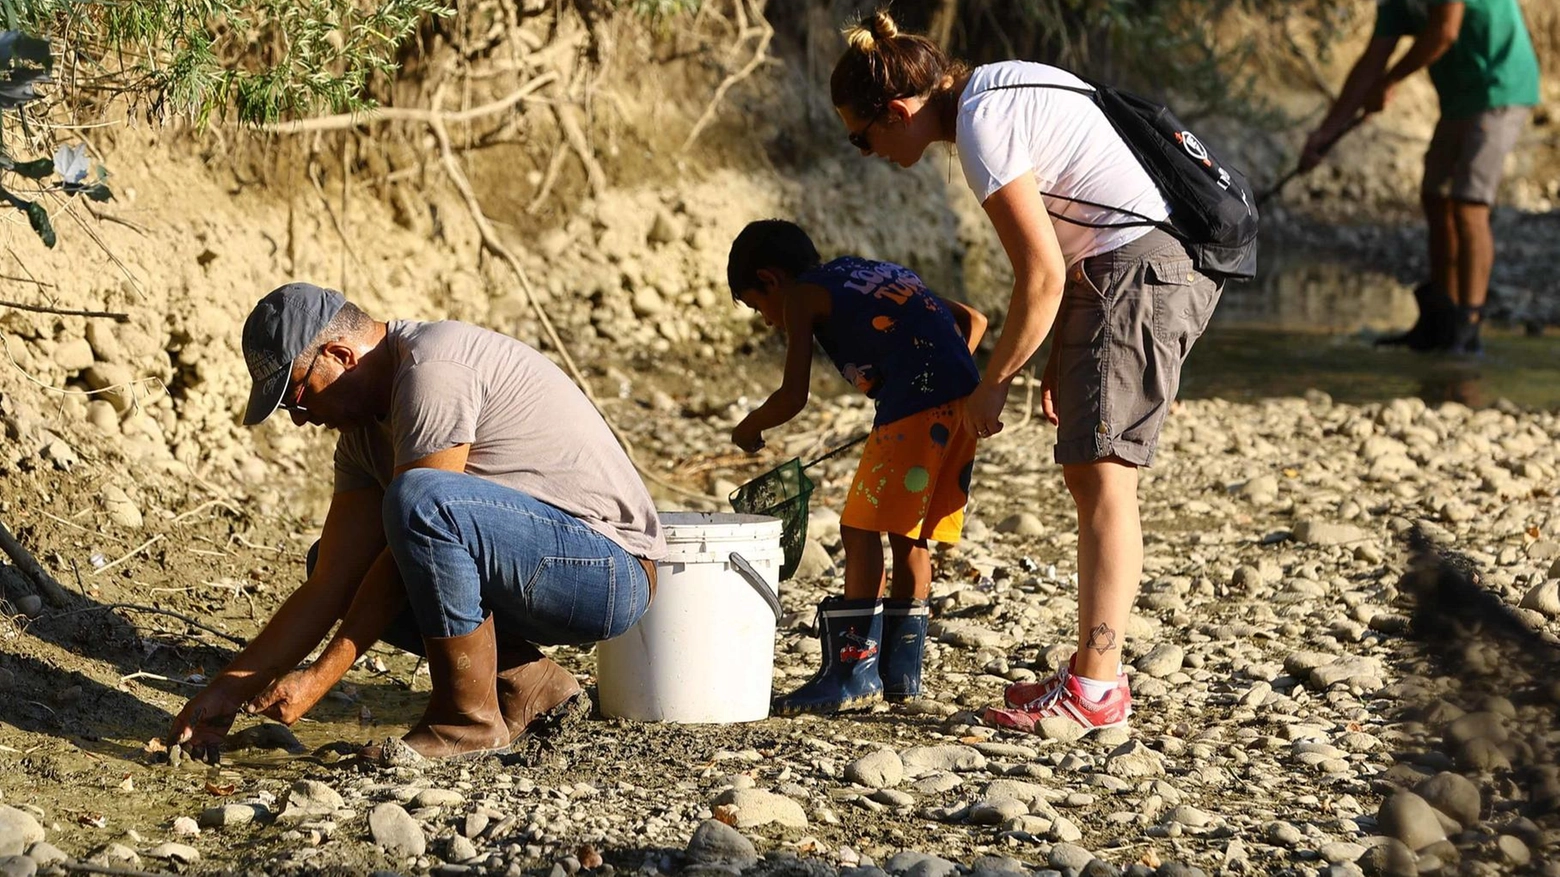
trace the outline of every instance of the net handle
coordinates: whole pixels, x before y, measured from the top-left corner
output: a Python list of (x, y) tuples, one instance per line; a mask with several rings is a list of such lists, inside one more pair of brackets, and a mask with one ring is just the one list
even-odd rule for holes
[(802, 466), (803, 470), (811, 468), (846, 451), (870, 438), (870, 431), (859, 435)]

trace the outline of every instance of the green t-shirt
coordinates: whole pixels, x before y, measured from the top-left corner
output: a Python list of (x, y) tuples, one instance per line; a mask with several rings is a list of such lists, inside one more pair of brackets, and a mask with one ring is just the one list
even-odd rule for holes
[(1466, 9), (1457, 41), (1428, 69), (1439, 96), (1442, 115), (1448, 118), (1465, 118), (1490, 109), (1507, 106), (1531, 106), (1539, 101), (1539, 71), (1536, 56), (1522, 17), (1518, 0), (1379, 0), (1375, 37), (1417, 36), (1429, 23), (1429, 6), (1461, 1)]

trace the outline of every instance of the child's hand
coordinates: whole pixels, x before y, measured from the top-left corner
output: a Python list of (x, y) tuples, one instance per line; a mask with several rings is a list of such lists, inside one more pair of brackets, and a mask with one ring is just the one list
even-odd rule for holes
[(765, 444), (760, 430), (751, 426), (749, 420), (745, 419), (734, 428), (731, 435), (732, 440), (739, 448), (749, 453), (755, 453), (762, 449)]

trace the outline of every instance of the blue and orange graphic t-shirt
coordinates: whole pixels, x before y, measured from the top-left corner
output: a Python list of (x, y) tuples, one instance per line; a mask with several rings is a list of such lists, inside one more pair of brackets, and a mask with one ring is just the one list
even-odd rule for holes
[(818, 285), (829, 292), (833, 308), (829, 319), (815, 329), (814, 335), (846, 380), (877, 403), (875, 425), (880, 426), (969, 395), (979, 383), (979, 372), (950, 310), (927, 289), (916, 273), (899, 265), (846, 256), (800, 273), (796, 282)]

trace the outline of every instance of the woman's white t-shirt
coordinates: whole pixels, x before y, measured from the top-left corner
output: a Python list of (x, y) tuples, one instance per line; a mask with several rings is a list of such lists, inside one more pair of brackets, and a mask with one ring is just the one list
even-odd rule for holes
[[(989, 88), (1029, 83), (1049, 84), (1088, 89), (1089, 85), (1065, 70), (1034, 62), (1008, 61), (975, 68), (960, 97), (955, 140), (967, 183), (981, 202), (1028, 170), (1033, 172), (1052, 218), (1058, 241), (1068, 266), (1091, 256), (1119, 248), (1153, 229), (1142, 224), (1113, 229), (1092, 228), (1066, 221), (1061, 216), (1097, 225), (1167, 220), (1170, 211), (1160, 191), (1090, 96), (1059, 88)], [(1125, 210), (1137, 215), (1083, 205), (1065, 199), (1074, 198)]]

